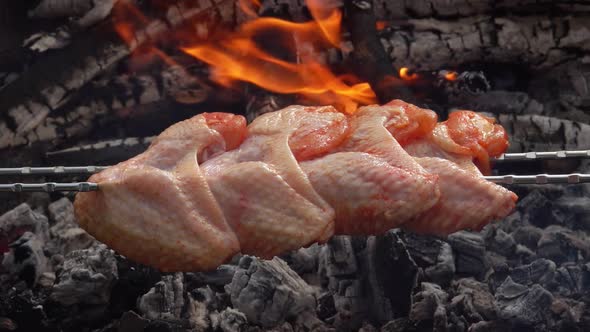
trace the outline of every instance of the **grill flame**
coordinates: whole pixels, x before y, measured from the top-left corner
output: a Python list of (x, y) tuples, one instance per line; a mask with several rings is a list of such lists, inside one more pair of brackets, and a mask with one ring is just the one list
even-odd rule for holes
[[(211, 79), (224, 86), (230, 86), (239, 81), (248, 82), (273, 92), (285, 94), (298, 94), (317, 104), (330, 104), (347, 113), (353, 113), (359, 105), (373, 104), (377, 102), (376, 95), (368, 83), (361, 82), (352, 74), (337, 75), (323, 62), (316, 52), (306, 52), (307, 49), (340, 47), (342, 13), (338, 8), (326, 6), (327, 1), (313, 0), (306, 0), (313, 21), (297, 23), (270, 17), (255, 17), (238, 27), (233, 31), (216, 32), (212, 38), (202, 41), (197, 38), (182, 41), (183, 46), (178, 45), (182, 51), (208, 64), (212, 68)], [(293, 62), (282, 59), (266, 50), (260, 44), (271, 34), (282, 38), (276, 42), (281, 43), (282, 51), (289, 51)], [(238, 1), (238, 6), (250, 17), (257, 15), (256, 11), (260, 5), (260, 1), (250, 0)], [(123, 21), (116, 26), (118, 32), (125, 41), (132, 39), (129, 24)], [(135, 18), (142, 17), (138, 10), (127, 6), (127, 15)], [(295, 49), (289, 46), (289, 41), (296, 43)]]

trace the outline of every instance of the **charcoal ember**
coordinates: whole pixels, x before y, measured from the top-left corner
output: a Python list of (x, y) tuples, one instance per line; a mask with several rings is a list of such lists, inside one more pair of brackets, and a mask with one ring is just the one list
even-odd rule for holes
[(148, 324), (144, 329), (143, 332), (169, 332), (186, 331), (189, 327), (187, 322), (175, 320), (176, 321), (164, 320), (151, 320)]
[(520, 283), (529, 286), (534, 283), (545, 285), (551, 281), (555, 276), (556, 264), (552, 261), (545, 259), (538, 259), (533, 262), (529, 264), (516, 267), (511, 270), (510, 276), (515, 283)]
[[(222, 317), (223, 311), (227, 308), (231, 306), (229, 295), (224, 293), (219, 293), (215, 291), (209, 286), (205, 286), (191, 291), (189, 296), (187, 309), (183, 316), (186, 316), (192, 328), (199, 331), (206, 330), (210, 327), (214, 329), (219, 328), (223, 320), (227, 320), (228, 317)], [(245, 314), (239, 313), (240, 317)]]
[(204, 304), (208, 310), (221, 310), (225, 305), (218, 294), (208, 285), (191, 291), (191, 295), (194, 300)]
[(451, 307), (454, 308), (462, 314), (469, 322), (473, 323), (485, 320), (494, 320), (497, 316), (497, 310), (494, 297), (491, 293), (487, 284), (475, 280), (471, 278), (463, 278), (455, 282), (454, 281), (455, 295), (451, 300)]
[(180, 318), (181, 311), (184, 305), (184, 282), (182, 273), (173, 273), (175, 274), (162, 276), (162, 280), (157, 283), (145, 294), (138, 300), (138, 308), (143, 317), (153, 320), (174, 320)]
[(334, 295), (330, 292), (324, 292), (317, 297), (317, 303), (316, 312), (319, 319), (326, 320), (330, 318), (336, 316), (337, 312), (335, 305)]
[(498, 316), (503, 319), (510, 320), (515, 323), (529, 326), (533, 326), (547, 321), (551, 315), (550, 308), (553, 301), (553, 295), (537, 283), (530, 287), (514, 282), (509, 276), (502, 285), (497, 290), (495, 296), (498, 309)]
[(524, 222), (542, 228), (544, 228), (552, 224), (559, 224), (563, 223), (563, 217), (554, 203), (554, 201), (539, 190), (535, 190), (530, 193), (521, 199), (517, 206), (521, 213)]
[(94, 238), (76, 224), (73, 205), (69, 199), (65, 197), (50, 204), (48, 207), (50, 219), (53, 223), (50, 229), (50, 232), (53, 240), (62, 254), (66, 254), (75, 250), (86, 249), (96, 243)]
[(7, 317), (0, 317), (0, 331), (3, 332), (8, 332), (15, 331), (18, 329), (18, 325), (11, 319)]
[(218, 328), (224, 332), (239, 332), (243, 330), (247, 324), (248, 321), (245, 314), (235, 309), (231, 308), (227, 308), (219, 314), (219, 319), (218, 326), (213, 326)]
[(460, 231), (449, 235), (447, 239), (453, 250), (455, 258), (456, 273), (463, 274), (472, 275), (478, 278), (482, 278), (487, 269), (487, 265), (485, 257), (485, 243), (481, 234), (464, 231)]
[(495, 231), (493, 236), (490, 236), (487, 242), (487, 249), (491, 250), (504, 256), (511, 256), (514, 252), (516, 248), (516, 243), (513, 237), (498, 227)]
[(228, 284), (232, 281), (234, 275), (239, 268), (235, 265), (223, 264), (216, 269), (211, 271), (201, 272), (191, 272), (185, 274), (185, 280), (187, 287), (192, 288), (194, 284), (198, 287), (202, 285), (207, 285), (224, 286)]
[(23, 234), (28, 231), (34, 234), (44, 243), (49, 240), (49, 225), (47, 217), (40, 213), (33, 211), (27, 203), (23, 203), (0, 216), (0, 253), (4, 253), (8, 251), (8, 245), (19, 238)]
[(127, 259), (119, 255), (115, 255), (117, 267), (118, 280), (112, 288), (110, 300), (109, 311), (119, 316), (130, 310), (136, 310), (137, 306), (137, 299), (147, 293), (157, 282), (161, 280), (161, 273), (154, 269)]
[(542, 229), (532, 225), (523, 225), (517, 228), (511, 233), (514, 240), (518, 243), (527, 247), (532, 250), (536, 250), (538, 241), (539, 241), (543, 234), (543, 230)]
[(399, 232), (412, 259), (422, 271), (425, 281), (430, 281), (442, 285), (448, 285), (453, 277), (455, 272), (455, 261), (451, 246), (447, 243), (433, 236), (421, 236), (411, 233)]
[(527, 264), (532, 262), (537, 259), (537, 257), (536, 253), (532, 251), (532, 250), (525, 246), (520, 244), (517, 244), (515, 249), (514, 256), (520, 260), (520, 262), (525, 263)]
[(358, 271), (358, 265), (351, 239), (349, 236), (335, 236), (328, 241), (327, 245), (323, 246), (320, 253), (319, 262), (319, 272), (328, 288), (334, 292), (338, 287), (338, 280), (355, 278), (355, 276)]
[(51, 299), (66, 306), (77, 304), (107, 304), (111, 295), (111, 290), (118, 277), (117, 263), (113, 251), (102, 245), (98, 245), (87, 249), (73, 251), (67, 254), (64, 261), (58, 268), (56, 272), (57, 278), (50, 295)]
[(359, 332), (378, 332), (378, 329), (374, 326), (367, 322), (365, 322), (358, 331)]
[(207, 304), (202, 301), (195, 299), (190, 295), (188, 298), (186, 310), (185, 314), (190, 326), (193, 330), (200, 331), (204, 331), (208, 329), (211, 325), (210, 313)]
[(49, 204), (48, 208), (50, 220), (55, 224), (62, 223), (75, 223), (75, 217), (73, 207), (73, 205), (69, 199), (63, 196), (62, 198)]
[(576, 197), (571, 195), (567, 195), (567, 196), (560, 199), (554, 203), (562, 209), (562, 210), (567, 211), (568, 219), (565, 224), (570, 228), (575, 229), (590, 230), (590, 197), (584, 196), (580, 197)]
[(42, 331), (46, 330), (48, 320), (42, 300), (34, 294), (32, 290), (23, 283), (19, 283), (3, 292), (0, 298), (0, 315), (11, 320), (5, 322), (9, 327), (16, 325), (19, 331)]
[(464, 71), (459, 74), (456, 80), (452, 81), (444, 80), (441, 82), (445, 85), (449, 95), (476, 95), (485, 93), (490, 91), (491, 87), (490, 83), (482, 71)]
[(590, 294), (590, 263), (579, 265), (575, 263), (565, 263), (557, 269), (553, 285), (552, 291), (561, 295), (570, 297), (575, 296), (582, 296)]
[(381, 236), (368, 238), (366, 250), (367, 256), (367, 278), (370, 286), (371, 294), (370, 299), (372, 306), (370, 311), (374, 318), (382, 322), (386, 322), (402, 315), (407, 315), (410, 310), (411, 304), (411, 294), (417, 282), (418, 267), (410, 255), (404, 243), (397, 230), (391, 230)]
[(544, 257), (550, 259), (559, 264), (569, 261), (579, 261), (590, 258), (590, 240), (587, 236), (580, 232), (576, 232), (558, 225), (552, 225), (545, 229), (542, 236), (539, 240), (538, 244), (537, 253), (540, 257)]
[(552, 303), (550, 308), (551, 312), (559, 317), (560, 322), (563, 326), (561, 330), (569, 330), (563, 328), (568, 327), (570, 331), (578, 325), (579, 327), (585, 312), (587, 313), (588, 308), (586, 303), (572, 299), (566, 298), (555, 298)]
[[(298, 331), (306, 331), (329, 332), (336, 332), (336, 330), (325, 323), (318, 318), (315, 312), (309, 311), (305, 311), (296, 317), (294, 322), (292, 324), (293, 330)], [(338, 327), (339, 331), (344, 327)]]
[[(510, 263), (507, 257), (491, 251), (485, 253), (485, 259), (491, 269), (487, 271), (495, 270), (498, 266), (504, 266)], [(511, 259), (517, 258), (515, 256), (511, 256)]]
[(368, 314), (369, 308), (369, 301), (367, 298), (365, 281), (360, 279), (344, 279), (338, 281), (338, 288), (334, 293), (334, 306), (337, 313), (333, 318), (333, 326), (338, 329), (342, 329), (347, 327), (358, 328)]
[(41, 192), (33, 192), (28, 198), (26, 202), (33, 210), (41, 214), (45, 214), (45, 211), (47, 211), (48, 206), (51, 202), (52, 201), (51, 197), (49, 193)]
[(10, 244), (10, 251), (4, 255), (2, 262), (3, 268), (11, 274), (26, 282), (29, 287), (33, 287), (37, 282), (43, 273), (47, 272), (49, 269), (48, 261), (44, 252), (44, 243), (38, 236), (30, 232), (25, 232), (21, 237), (14, 242)]
[(505, 331), (509, 331), (511, 328), (508, 322), (501, 320), (494, 320), (492, 321), (481, 321), (470, 325), (468, 331), (471, 332), (488, 332)]
[[(349, 236), (335, 236), (329, 240), (327, 244), (321, 248), (319, 255), (318, 269), (318, 273), (320, 277), (320, 282), (329, 292), (331, 299), (326, 299), (328, 302), (332, 300), (335, 313), (330, 318), (335, 326), (356, 326), (362, 324), (362, 317), (366, 316), (367, 308), (367, 304), (363, 287), (363, 283), (360, 279), (359, 261), (356, 256), (358, 243), (355, 246), (355, 242), (359, 242)], [(361, 242), (365, 245), (366, 240), (363, 238)], [(328, 312), (332, 311), (329, 303)]]
[(393, 332), (412, 331), (413, 324), (412, 323), (408, 318), (402, 317), (404, 318), (398, 318), (394, 320), (388, 322), (381, 327), (380, 332)]
[(266, 327), (272, 327), (307, 310), (313, 310), (316, 305), (313, 289), (281, 259), (276, 257), (269, 261), (262, 260), (246, 256), (243, 260), (249, 263), (247, 267), (240, 263), (244, 268), (236, 272), (230, 284), (225, 286), (226, 290), (230, 295), (234, 308), (244, 313), (250, 322)]
[(41, 287), (46, 288), (50, 288), (54, 285), (56, 278), (55, 272), (48, 272), (42, 273), (37, 282), (37, 284)]
[(149, 320), (142, 317), (133, 311), (128, 311), (123, 314), (119, 320), (118, 325), (118, 331), (135, 332), (142, 332), (149, 324)]
[(321, 249), (319, 245), (315, 244), (307, 248), (301, 248), (297, 250), (292, 251), (280, 257), (297, 273), (302, 276), (317, 271), (318, 267), (319, 253)]
[(446, 304), (448, 299), (448, 295), (439, 285), (423, 282), (420, 286), (420, 290), (413, 296), (411, 310), (409, 314), (409, 319), (415, 322), (419, 322), (423, 324), (427, 324), (432, 326), (433, 330), (438, 331), (444, 331), (447, 327), (447, 315)]
[(464, 316), (460, 315), (453, 311), (448, 308), (447, 309), (447, 316), (448, 326), (446, 330), (443, 331), (466, 331), (469, 325), (469, 324)]

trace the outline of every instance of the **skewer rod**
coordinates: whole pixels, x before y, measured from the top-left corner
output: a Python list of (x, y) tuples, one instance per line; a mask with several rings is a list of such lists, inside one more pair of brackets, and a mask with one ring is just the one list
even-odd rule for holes
[(53, 182), (49, 182), (47, 183), (22, 183), (4, 184), (0, 184), (0, 192), (47, 192), (70, 191), (77, 191), (81, 192), (94, 191), (98, 190), (98, 184), (90, 182), (57, 183)]
[(569, 184), (590, 183), (590, 174), (585, 174), (573, 173), (571, 174), (548, 174), (526, 175), (510, 175), (488, 176), (483, 176), (487, 180), (499, 184), (551, 184), (549, 183), (558, 184)]
[(590, 158), (590, 150), (564, 150), (562, 151), (536, 152), (514, 153), (506, 153), (496, 158), (492, 161), (520, 161), (529, 160), (552, 159), (558, 159), (581, 158)]
[(0, 175), (44, 175), (77, 174), (90, 174), (97, 173), (109, 167), (107, 166), (56, 166), (54, 167), (30, 167), (8, 168), (0, 168)]

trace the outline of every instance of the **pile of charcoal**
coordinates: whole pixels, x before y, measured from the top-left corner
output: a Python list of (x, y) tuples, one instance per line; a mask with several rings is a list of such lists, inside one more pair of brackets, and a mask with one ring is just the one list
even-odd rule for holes
[(0, 252), (3, 256), (0, 272), (0, 331), (366, 331), (586, 331), (590, 329), (590, 190), (583, 186), (547, 186), (512, 188), (521, 197), (516, 211), (505, 220), (488, 226), (481, 232), (458, 232), (445, 239), (417, 235), (394, 230), (377, 237), (336, 237), (323, 245), (315, 245), (269, 260), (241, 255), (214, 271), (164, 274), (128, 260), (97, 241), (76, 225), (71, 198), (65, 197), (56, 200), (42, 194), (34, 194), (28, 200), (0, 216)]

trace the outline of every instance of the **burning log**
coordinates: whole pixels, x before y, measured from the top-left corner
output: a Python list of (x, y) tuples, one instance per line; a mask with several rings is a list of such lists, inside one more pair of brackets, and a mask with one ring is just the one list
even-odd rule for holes
[[(123, 75), (104, 80), (95, 81), (91, 83), (80, 92), (81, 98), (76, 98), (62, 108), (63, 110), (56, 111), (39, 123), (37, 127), (26, 135), (29, 143), (48, 142), (50, 146), (57, 146), (61, 143), (91, 132), (99, 126), (104, 130), (105, 123), (130, 119), (138, 122), (145, 113), (159, 115), (169, 115), (172, 119), (174, 114), (179, 113), (182, 108), (193, 107), (205, 101), (211, 88), (183, 67), (177, 65), (162, 69), (158, 74)], [(161, 109), (170, 108), (180, 104), (185, 105), (178, 110), (162, 113)], [(172, 121), (162, 123), (171, 123)]]
[(524, 18), (484, 16), (480, 17), (470, 17), (447, 21), (430, 18), (426, 19), (409, 19), (401, 25), (393, 25), (381, 32), (381, 40), (394, 65), (398, 67), (407, 66), (420, 70), (434, 70), (444, 67), (455, 67), (472, 62), (521, 62), (536, 68), (546, 68), (558, 65), (565, 59), (575, 59), (579, 53), (588, 53), (588, 47), (587, 18), (579, 17), (528, 17)]
[(110, 68), (144, 43), (157, 40), (172, 28), (200, 16), (221, 12), (227, 14), (227, 10), (220, 10), (220, 5), (227, 1), (221, 0), (211, 3), (207, 2), (192, 4), (185, 2), (174, 3), (168, 6), (163, 16), (136, 30), (124, 30), (129, 43), (124, 43), (112, 32), (112, 21), (107, 21), (91, 30), (95, 38), (79, 38), (68, 47), (45, 57), (36, 63), (13, 82), (0, 91), (0, 113), (4, 119), (0, 123), (0, 149), (29, 143), (28, 134), (37, 128), (48, 115), (63, 106), (81, 88), (101, 73)]
[(381, 103), (385, 103), (394, 99), (402, 99), (414, 104), (416, 99), (414, 95), (397, 76), (397, 72), (391, 62), (378, 37), (372, 1), (347, 1), (345, 6), (348, 19), (347, 24), (351, 35), (351, 39), (354, 49), (352, 53), (352, 60), (356, 70), (355, 71), (363, 79), (367, 80), (375, 91)]

